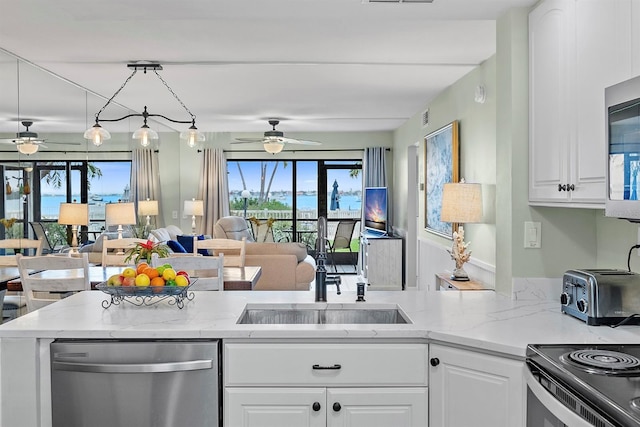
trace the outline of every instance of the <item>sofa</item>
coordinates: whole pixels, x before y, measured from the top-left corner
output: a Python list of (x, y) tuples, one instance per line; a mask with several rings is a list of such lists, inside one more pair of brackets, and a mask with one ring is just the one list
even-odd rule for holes
[(245, 265), (261, 266), (261, 276), (253, 290), (309, 290), (311, 282), (315, 279), (315, 260), (307, 252), (305, 244), (290, 242), (285, 243), (269, 242), (255, 242), (248, 223), (244, 218), (235, 216), (228, 216), (219, 219), (214, 226), (214, 238), (221, 238), (241, 240), (244, 236), (247, 240)]
[[(98, 236), (94, 242), (86, 244), (79, 248), (79, 252), (84, 253), (88, 253), (89, 261), (90, 263), (99, 264), (102, 262), (102, 255), (103, 241), (106, 235), (109, 240), (118, 238), (118, 234), (117, 231), (105, 231)], [(148, 239), (158, 242), (165, 242), (169, 240), (177, 240), (177, 236), (184, 234), (179, 227), (172, 225), (168, 225), (168, 226), (156, 229), (150, 231)], [(123, 232), (123, 237), (134, 237), (132, 231), (129, 229), (125, 228)]]

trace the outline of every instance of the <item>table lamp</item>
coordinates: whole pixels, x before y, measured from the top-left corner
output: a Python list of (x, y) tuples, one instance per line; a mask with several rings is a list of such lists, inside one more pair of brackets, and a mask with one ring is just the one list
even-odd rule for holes
[(117, 225), (118, 239), (123, 239), (123, 225), (132, 225), (136, 224), (136, 215), (134, 205), (134, 203), (128, 202), (124, 203), (109, 203), (105, 205), (106, 226)]
[[(482, 217), (482, 192), (480, 184), (465, 183), (463, 178), (459, 183), (450, 183), (444, 184), (442, 199), (441, 221), (451, 223), (454, 229), (453, 236), (453, 246), (450, 252), (451, 256), (455, 261), (455, 268), (450, 278), (457, 281), (468, 281), (469, 277), (463, 267), (464, 263), (468, 261), (471, 255), (471, 251), (466, 252), (470, 243), (464, 243), (464, 231), (462, 223), (476, 223), (481, 221)], [(459, 227), (455, 230), (456, 223)]]
[(77, 236), (78, 226), (89, 224), (89, 212), (87, 204), (79, 203), (61, 203), (59, 209), (58, 223), (62, 225), (72, 225), (72, 240), (70, 254), (74, 255), (79, 253), (78, 248), (78, 240)]
[(203, 216), (204, 212), (204, 205), (202, 200), (197, 200), (194, 198), (191, 200), (184, 200), (184, 215), (192, 215), (192, 234), (196, 236), (196, 216)]
[(148, 197), (146, 200), (142, 200), (138, 201), (138, 215), (146, 216), (146, 223), (145, 227), (147, 230), (150, 226), (150, 216), (158, 215), (159, 211), (158, 200), (150, 200)]
[(248, 199), (252, 196), (251, 195), (250, 191), (245, 189), (241, 192), (241, 196), (244, 200), (244, 217), (246, 220), (246, 215)]

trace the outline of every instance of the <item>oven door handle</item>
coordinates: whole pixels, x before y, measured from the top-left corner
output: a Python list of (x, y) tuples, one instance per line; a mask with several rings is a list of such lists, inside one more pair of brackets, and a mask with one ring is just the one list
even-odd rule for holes
[(543, 406), (557, 418), (566, 425), (574, 427), (593, 427), (593, 424), (588, 422), (565, 406), (563, 403), (558, 400), (538, 382), (525, 363), (524, 374), (525, 382), (527, 386)]

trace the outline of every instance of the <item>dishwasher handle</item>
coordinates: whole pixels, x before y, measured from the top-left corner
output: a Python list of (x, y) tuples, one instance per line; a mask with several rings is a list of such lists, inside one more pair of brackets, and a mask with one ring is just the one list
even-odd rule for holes
[(89, 363), (69, 362), (53, 361), (53, 370), (99, 373), (151, 373), (174, 372), (191, 371), (211, 369), (214, 367), (214, 361), (207, 359), (205, 360), (196, 360), (180, 362), (120, 364), (98, 363)]

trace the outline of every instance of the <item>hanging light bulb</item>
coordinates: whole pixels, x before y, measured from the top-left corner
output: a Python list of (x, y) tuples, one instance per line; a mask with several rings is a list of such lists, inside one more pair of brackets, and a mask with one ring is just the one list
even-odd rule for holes
[(192, 122), (192, 126), (187, 130), (180, 133), (180, 139), (185, 140), (190, 148), (194, 148), (198, 142), (202, 142), (206, 140), (204, 134), (199, 131), (195, 125), (195, 122)]
[(23, 192), (25, 195), (29, 195), (31, 191), (30, 187), (29, 182), (28, 180), (25, 180), (23, 188)]
[(153, 130), (154, 129), (149, 128), (145, 120), (145, 124), (140, 128), (134, 132), (132, 138), (140, 140), (140, 144), (144, 147), (149, 146), (151, 140), (155, 140), (159, 138), (158, 133)]
[(6, 184), (5, 188), (6, 192), (6, 195), (11, 195), (12, 193), (12, 189), (10, 185), (9, 180), (10, 179), (6, 178)]
[(110, 133), (105, 129), (100, 126), (97, 122), (94, 126), (86, 130), (84, 134), (84, 138), (92, 141), (95, 146), (100, 146), (106, 140), (110, 139), (111, 137)]

